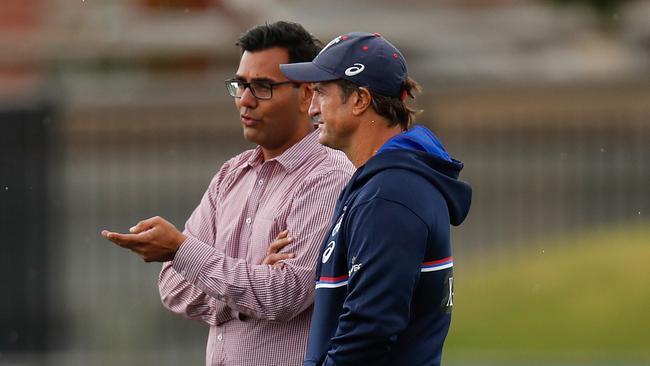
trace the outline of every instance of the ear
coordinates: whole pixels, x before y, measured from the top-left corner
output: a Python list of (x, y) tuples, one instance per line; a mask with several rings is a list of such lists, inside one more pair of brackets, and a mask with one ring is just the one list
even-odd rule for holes
[(299, 111), (302, 113), (308, 113), (310, 106), (313, 94), (313, 85), (310, 83), (301, 83), (298, 89), (299, 97)]
[(353, 102), (352, 112), (354, 116), (359, 116), (363, 114), (371, 105), (372, 97), (368, 89), (363, 87), (361, 87), (350, 97), (350, 101)]

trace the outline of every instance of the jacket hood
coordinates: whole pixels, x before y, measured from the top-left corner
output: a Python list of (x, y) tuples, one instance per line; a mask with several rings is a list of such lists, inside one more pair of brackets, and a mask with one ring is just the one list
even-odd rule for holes
[(447, 202), (451, 224), (455, 226), (460, 225), (466, 217), (469, 211), (473, 191), (468, 183), (458, 180), (459, 174), (463, 167), (463, 163), (450, 157), (439, 140), (430, 130), (418, 124), (411, 129), (388, 140), (368, 162), (360, 168), (359, 174), (355, 174), (354, 181), (350, 188), (353, 189), (369, 180), (373, 176), (386, 169), (402, 169), (414, 172), (424, 177), (441, 192)]

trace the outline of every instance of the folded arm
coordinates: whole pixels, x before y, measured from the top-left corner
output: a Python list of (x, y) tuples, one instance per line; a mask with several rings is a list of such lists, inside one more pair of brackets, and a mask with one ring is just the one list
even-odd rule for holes
[(186, 281), (213, 298), (242, 314), (261, 319), (276, 321), (286, 321), (299, 314), (313, 302), (313, 287), (315, 266), (322, 239), (330, 221), (336, 198), (350, 176), (342, 171), (334, 170), (320, 176), (305, 180), (293, 199), (291, 211), (286, 222), (288, 231), (294, 239), (285, 249), (295, 257), (285, 260), (281, 268), (271, 266), (267, 264), (256, 265), (247, 262), (243, 259), (228, 257), (221, 251), (191, 235), (182, 243), (172, 263), (172, 268), (183, 276)]

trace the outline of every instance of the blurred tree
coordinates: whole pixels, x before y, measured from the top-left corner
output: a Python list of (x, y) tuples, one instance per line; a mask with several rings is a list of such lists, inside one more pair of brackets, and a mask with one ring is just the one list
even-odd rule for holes
[(593, 10), (599, 19), (599, 25), (605, 30), (612, 30), (618, 27), (618, 11), (625, 3), (631, 0), (549, 0), (553, 3), (561, 5), (580, 5), (585, 6)]

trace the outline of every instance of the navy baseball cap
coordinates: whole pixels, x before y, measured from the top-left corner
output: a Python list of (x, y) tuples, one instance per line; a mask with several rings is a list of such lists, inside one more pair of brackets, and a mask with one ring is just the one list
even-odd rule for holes
[(317, 82), (344, 79), (357, 85), (367, 87), (378, 94), (403, 98), (404, 84), (408, 76), (407, 65), (405, 59), (398, 49), (378, 33), (353, 32), (344, 35), (340, 35), (328, 43), (312, 62), (293, 63), (280, 65), (281, 72), (292, 81), (307, 82)]

